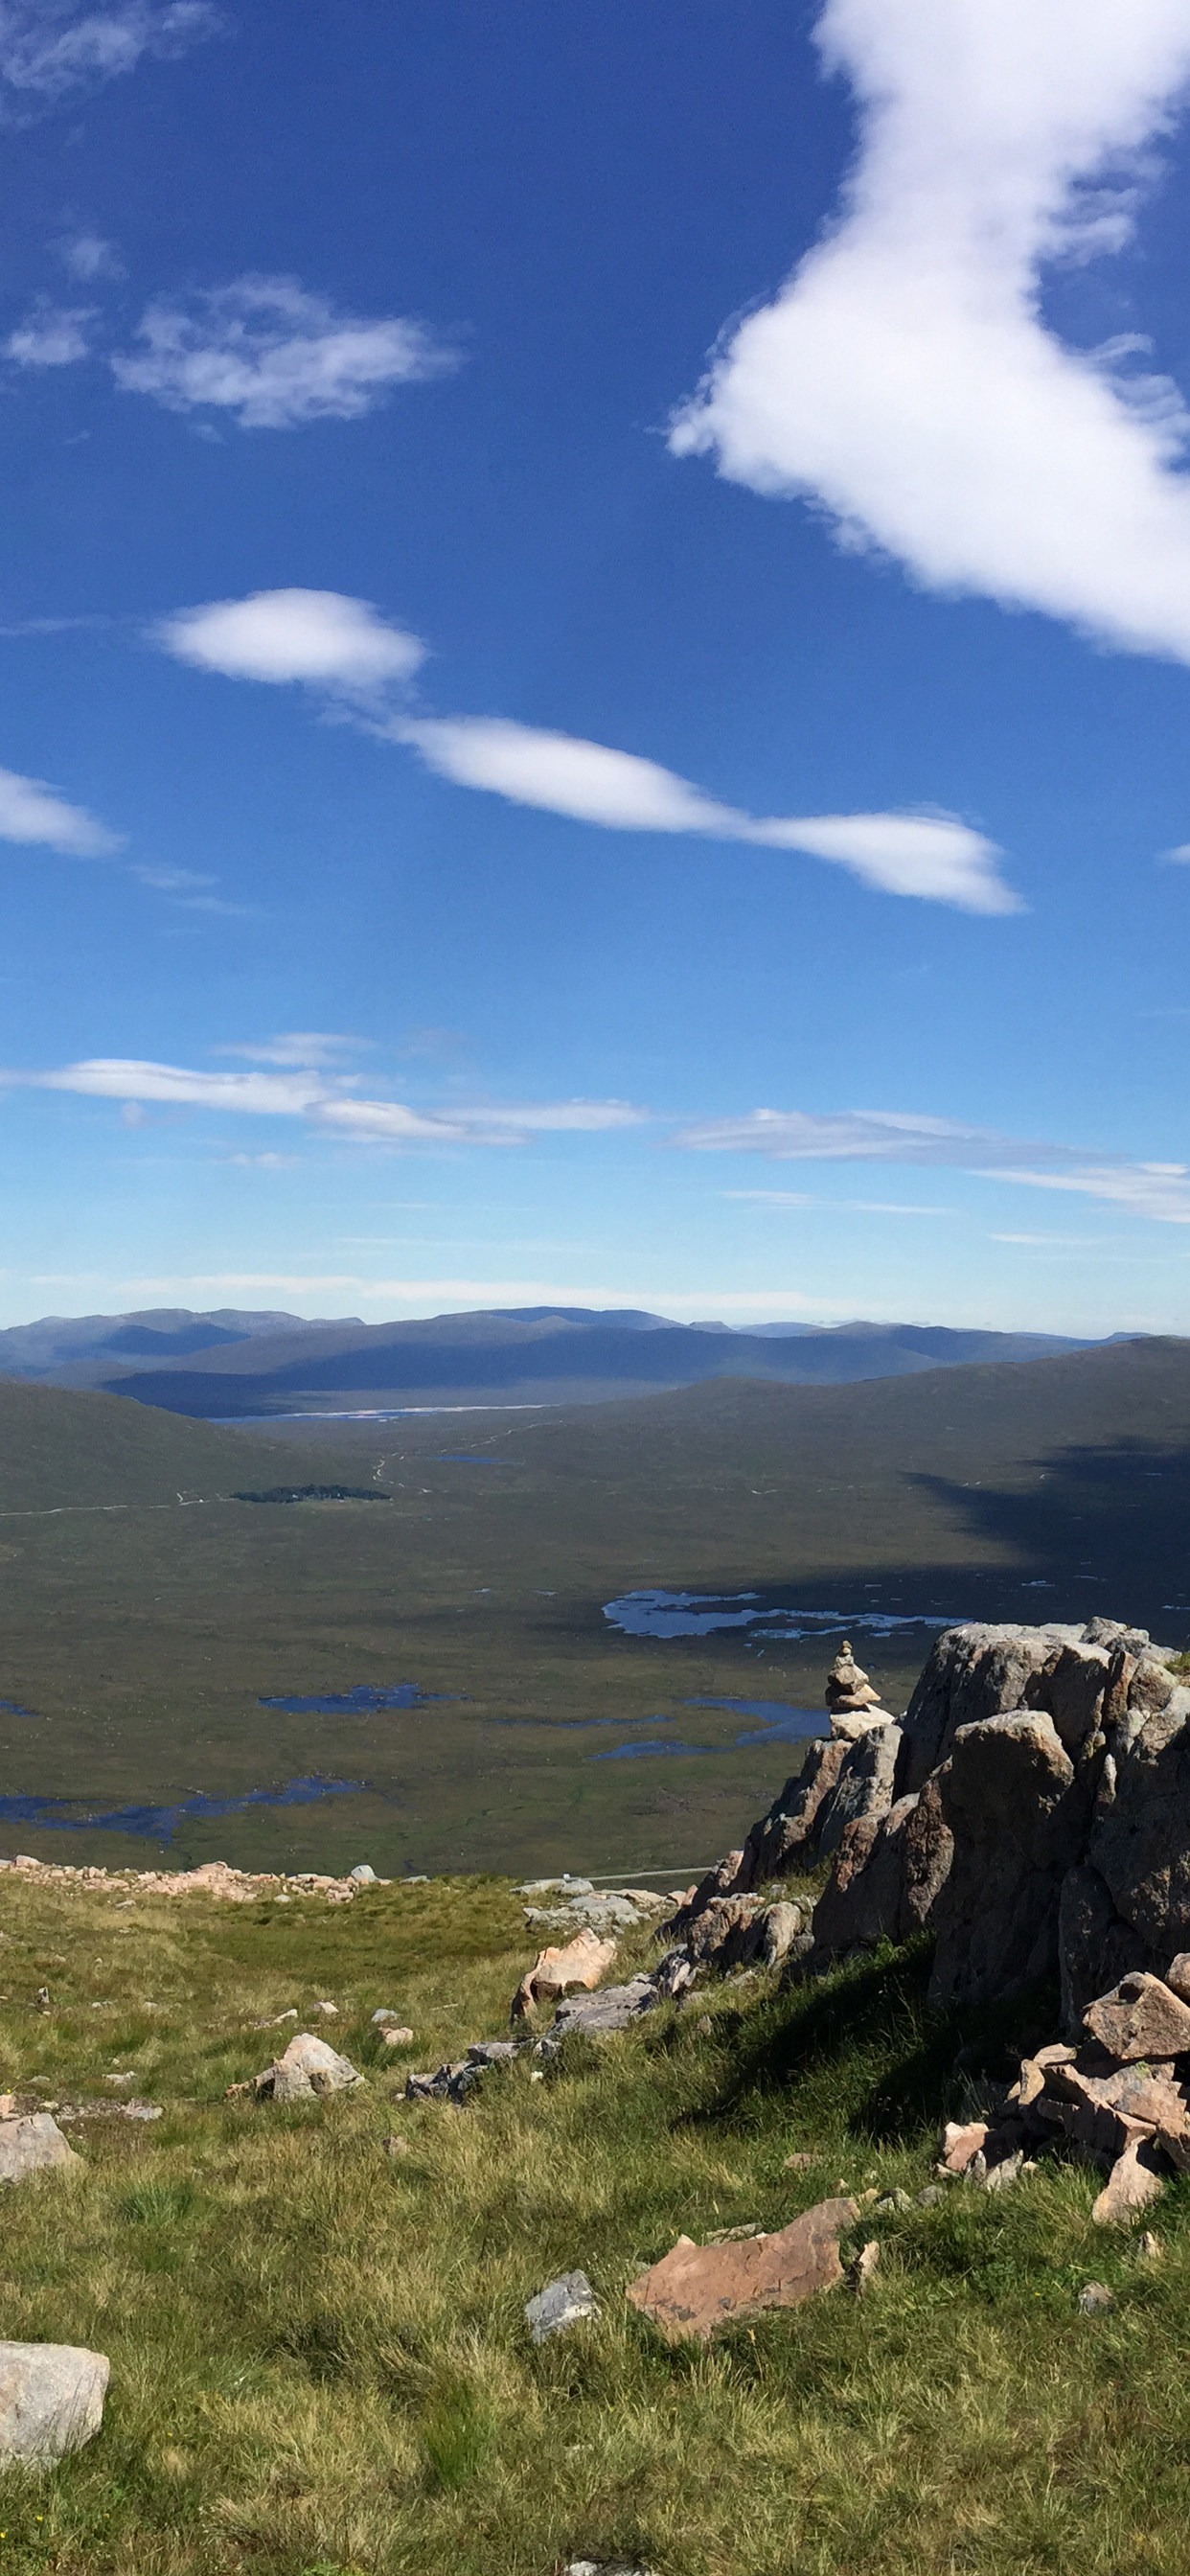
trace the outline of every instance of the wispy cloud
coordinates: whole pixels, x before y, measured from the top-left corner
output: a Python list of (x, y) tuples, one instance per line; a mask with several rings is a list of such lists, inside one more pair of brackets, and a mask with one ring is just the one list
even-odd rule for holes
[(844, 544), (875, 542), (929, 589), (1042, 610), (1123, 648), (1190, 660), (1190, 485), (1182, 468), (1190, 414), (1168, 378), (1136, 370), (1145, 345), (1132, 335), (1096, 352), (1069, 348), (1043, 324), (1038, 289), (1045, 262), (1116, 250), (1132, 233), (1146, 140), (1163, 132), (1190, 67), (1190, 18), (1181, 0), (1088, 7), (1084, 0), (828, 0), (816, 32), (826, 68), (847, 72), (861, 108), (861, 149), (840, 216), (776, 299), (731, 329), (698, 394), (678, 413), (669, 438), (675, 455), (712, 454), (722, 475), (766, 495), (809, 497), (832, 512)]
[(246, 429), (283, 429), (326, 418), (350, 419), (372, 410), (395, 384), (422, 381), (452, 369), (458, 359), (418, 322), (403, 317), (357, 318), (337, 312), (330, 302), (290, 277), (247, 274), (223, 288), (196, 293), (186, 300), (157, 299), (147, 307), (136, 334), (140, 349), (111, 359), (117, 383), (124, 391), (144, 393), (175, 412), (224, 412)]
[(328, 1073), (317, 1064), (228, 1072), (197, 1069), (138, 1059), (92, 1058), (43, 1072), (7, 1071), (1, 1082), (109, 1100), (126, 1108), (152, 1104), (174, 1109), (198, 1108), (219, 1114), (295, 1118), (327, 1136), (351, 1143), (400, 1146), (417, 1145), (519, 1146), (541, 1133), (600, 1132), (639, 1125), (646, 1113), (626, 1102), (574, 1100), (545, 1103), (452, 1102), (425, 1110), (393, 1099), (354, 1097), (361, 1076)]
[(1019, 900), (998, 873), (996, 845), (962, 821), (934, 812), (758, 817), (717, 801), (670, 770), (639, 755), (503, 718), (418, 716), (393, 703), (426, 654), (420, 640), (383, 619), (371, 604), (335, 593), (290, 589), (181, 611), (159, 624), (154, 638), (165, 650), (206, 670), (273, 683), (296, 681), (323, 691), (334, 703), (353, 702), (364, 722), (415, 751), (433, 771), (456, 784), (607, 830), (678, 834), (805, 853), (842, 866), (877, 891), (936, 900), (976, 913), (1001, 914), (1019, 909)]
[(209, 1051), (216, 1055), (232, 1055), (248, 1061), (284, 1067), (318, 1068), (337, 1064), (342, 1057), (358, 1052), (373, 1043), (356, 1037), (325, 1032), (296, 1031), (279, 1034), (268, 1041), (216, 1045)]
[(781, 1209), (810, 1207), (855, 1212), (946, 1220), (953, 1223), (954, 1210), (939, 1205), (846, 1199), (812, 1193), (769, 1189), (736, 1189), (723, 1192), (723, 1198), (735, 1201), (750, 1202)]
[(61, 260), (70, 275), (85, 284), (99, 280), (116, 281), (126, 276), (125, 268), (114, 243), (92, 232), (81, 231), (61, 238), (57, 246)]
[(94, 308), (60, 308), (43, 301), (8, 337), (3, 345), (4, 355), (12, 362), (26, 369), (56, 368), (78, 362), (91, 354), (87, 328), (94, 318)]
[(95, 857), (111, 854), (121, 847), (121, 840), (81, 807), (69, 803), (44, 782), (0, 769), (0, 838), (14, 843), (46, 846), (68, 856)]
[(1072, 1192), (1110, 1202), (1136, 1216), (1190, 1225), (1190, 1165), (1090, 1155), (1085, 1149), (1004, 1136), (990, 1130), (914, 1113), (860, 1111), (817, 1112), (759, 1109), (737, 1117), (713, 1119), (690, 1125), (672, 1139), (678, 1147), (703, 1152), (756, 1152), (778, 1160), (864, 1161), (956, 1168), (977, 1176), (1033, 1188)]
[(10, 115), (49, 105), (79, 89), (132, 72), (143, 58), (173, 56), (219, 31), (220, 17), (207, 0), (116, 0), (116, 6), (80, 9), (68, 0), (4, 0), (0, 10), (0, 96)]

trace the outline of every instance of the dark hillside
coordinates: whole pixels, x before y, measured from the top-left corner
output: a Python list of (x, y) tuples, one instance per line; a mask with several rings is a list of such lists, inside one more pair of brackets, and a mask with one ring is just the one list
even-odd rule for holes
[(290, 1452), (280, 1460), (272, 1444), (122, 1403), (114, 1395), (68, 1391), (0, 1377), (0, 1513), (42, 1512), (69, 1506), (168, 1503), (256, 1482), (277, 1483), (279, 1473), (293, 1473)]

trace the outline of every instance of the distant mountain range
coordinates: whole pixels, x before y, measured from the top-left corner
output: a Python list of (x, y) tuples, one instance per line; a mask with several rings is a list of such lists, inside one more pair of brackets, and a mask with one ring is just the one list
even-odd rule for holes
[(368, 1326), (355, 1316), (311, 1321), (279, 1311), (159, 1309), (112, 1316), (47, 1318), (0, 1332), (0, 1375), (66, 1387), (101, 1389), (191, 1417), (228, 1419), (379, 1405), (473, 1403), (569, 1403), (660, 1391), (727, 1376), (826, 1386), (991, 1361), (1026, 1361), (1092, 1346), (1068, 1337), (857, 1321), (833, 1327), (775, 1323), (738, 1331), (716, 1321), (683, 1325), (645, 1311), (536, 1307), (447, 1315)]

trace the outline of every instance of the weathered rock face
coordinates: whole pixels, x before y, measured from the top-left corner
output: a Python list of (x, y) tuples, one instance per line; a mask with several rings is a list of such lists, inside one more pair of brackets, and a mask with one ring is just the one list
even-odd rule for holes
[(878, 1819), (888, 1814), (892, 1801), (895, 1775), (902, 1732), (895, 1723), (885, 1721), (864, 1730), (847, 1748), (833, 1791), (819, 1809), (814, 1840), (816, 1858), (827, 1856), (837, 1848), (847, 1827), (863, 1819)]
[(959, 1727), (938, 1785), (943, 1814), (955, 1841), (950, 1871), (932, 1912), (939, 1940), (929, 1992), (931, 2003), (986, 2002), (1015, 1991), (1057, 1967), (1059, 1902), (1063, 1880), (1085, 1836), (1087, 1802), (1070, 1760), (1047, 1714), (1023, 1711)]
[(949, 1756), (958, 1728), (1023, 1708), (1027, 1699), (1026, 1685), (1066, 1646), (1074, 1644), (1084, 1632), (1071, 1628), (1029, 1628), (974, 1624), (945, 1631), (938, 1639), (912, 1695), (902, 1726), (903, 1743), (897, 1783), (899, 1794), (922, 1788), (927, 1777)]

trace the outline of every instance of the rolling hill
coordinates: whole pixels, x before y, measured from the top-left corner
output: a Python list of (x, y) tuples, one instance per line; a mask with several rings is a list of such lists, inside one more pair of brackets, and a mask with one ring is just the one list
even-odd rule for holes
[(175, 1337), (203, 1330), (208, 1340), (170, 1353), (154, 1319), (123, 1320), (120, 1334), (151, 1329), (158, 1336), (150, 1367), (119, 1338), (40, 1371), (43, 1382), (98, 1386), (152, 1406), (212, 1420), (350, 1407), (472, 1403), (575, 1404), (683, 1386), (726, 1375), (808, 1385), (837, 1384), (996, 1361), (1020, 1362), (1085, 1346), (1058, 1337), (872, 1323), (749, 1334), (713, 1324), (682, 1325), (638, 1311), (593, 1312), (574, 1308), (531, 1308), (444, 1316), (367, 1326), (353, 1319), (311, 1324), (262, 1316), (243, 1334), (212, 1317), (169, 1322)]

